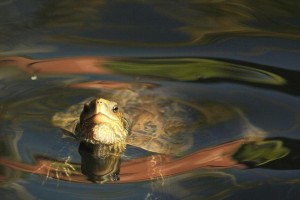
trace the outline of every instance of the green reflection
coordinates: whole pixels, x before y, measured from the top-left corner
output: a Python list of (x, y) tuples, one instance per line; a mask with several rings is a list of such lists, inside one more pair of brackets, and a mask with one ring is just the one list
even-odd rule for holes
[[(196, 0), (176, 1), (166, 0), (162, 2), (157, 0), (147, 0), (97, 1), (86, 1), (82, 0), (74, 1), (68, 0), (64, 1), (52, 0), (40, 5), (35, 13), (34, 19), (28, 18), (27, 24), (33, 28), (41, 28), (53, 30), (45, 35), (45, 36), (55, 40), (76, 43), (84, 43), (134, 46), (138, 45), (143, 46), (170, 46), (190, 45), (210, 42), (222, 39), (240, 36), (269, 37), (275, 37), (293, 39), (299, 39), (299, 25), (296, 19), (299, 19), (300, 15), (299, 11), (300, 5), (297, 0), (283, 1), (285, 0), (273, 1), (263, 0), (258, 2), (250, 0), (233, 0), (229, 1), (221, 0)], [(169, 41), (167, 36), (175, 38)], [(87, 32), (93, 31), (92, 36)]]
[(286, 156), (290, 153), (289, 149), (283, 146), (283, 142), (279, 140), (273, 140), (269, 141), (265, 141), (251, 142), (246, 144), (241, 147), (233, 157), (236, 160), (241, 163), (250, 163), (254, 165), (255, 166), (259, 166), (278, 159), (282, 158)]
[(276, 85), (283, 85), (286, 81), (280, 76), (270, 72), (263, 70), (259, 69), (230, 63), (226, 62), (206, 59), (188, 58), (171, 58), (169, 59), (137, 59), (125, 60), (113, 61), (106, 63), (106, 67), (118, 73), (133, 75), (152, 76), (156, 77), (167, 78), (184, 81), (190, 81), (202, 79), (221, 78), (244, 81), (248, 82), (269, 84)]
[[(79, 0), (75, 1), (69, 0), (62, 1), (58, 0), (47, 0), (36, 2), (8, 1), (4, 4), (0, 4), (1, 11), (0, 16), (0, 36), (2, 55), (7, 55), (54, 51), (55, 47), (47, 46), (37, 46), (40, 42), (45, 43), (52, 42), (89, 45), (89, 44), (134, 47), (138, 46), (147, 47), (187, 46), (213, 42), (234, 37), (269, 37), (299, 40), (300, 36), (299, 17), (300, 4), (295, 0), (286, 1), (282, 0), (274, 1), (263, 0), (259, 1), (245, 0), (233, 0), (229, 1), (221, 0), (193, 0), (179, 1), (167, 0), (163, 1), (153, 0), (91, 1)], [(12, 50), (11, 43), (17, 44)]]
[(175, 5), (169, 0), (162, 4), (157, 0), (155, 1), (143, 1), (152, 5), (159, 13), (163, 13), (168, 16), (184, 24), (179, 30), (190, 36), (190, 42), (195, 43), (207, 42), (227, 38), (238, 36), (267, 36), (294, 39), (299, 39), (299, 25), (294, 19), (300, 18), (299, 8), (300, 4), (296, 0), (286, 1), (282, 0), (274, 1), (263, 0), (258, 2), (251, 0), (233, 0), (229, 1), (223, 0), (188, 0), (183, 3)]

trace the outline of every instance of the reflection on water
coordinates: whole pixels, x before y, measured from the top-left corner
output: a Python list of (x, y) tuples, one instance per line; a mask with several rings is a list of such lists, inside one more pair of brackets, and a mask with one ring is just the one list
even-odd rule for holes
[[(25, 2), (17, 1), (13, 1), (0, 5), (7, 17), (2, 20), (8, 20), (10, 25), (4, 26), (3, 33), (10, 33), (15, 34), (17, 38), (21, 35), (26, 36), (27, 39), (31, 39), (31, 33), (36, 34), (44, 31), (48, 31), (38, 39), (42, 40), (45, 39), (52, 42), (64, 42), (74, 44), (78, 43), (99, 44), (129, 46), (155, 46), (170, 45), (172, 46), (197, 44), (237, 36), (253, 36), (257, 37), (268, 36), (292, 39), (298, 39), (299, 23), (296, 19), (299, 18), (299, 3), (295, 0), (287, 2), (285, 1), (271, 2), (265, 0), (260, 2), (259, 6), (251, 0), (215, 1), (199, 0), (189, 0), (182, 2), (165, 1), (162, 3), (159, 1), (130, 1), (128, 0), (120, 2), (116, 1), (94, 1), (88, 2), (81, 0), (77, 2), (67, 0), (62, 2), (57, 0), (53, 0), (31, 4), (31, 9), (18, 10), (18, 4), (26, 4)], [(7, 40), (7, 34), (2, 34), (1, 41)], [(22, 21), (16, 21), (15, 19), (23, 16)], [(89, 27), (92, 31), (82, 29), (82, 27)]]
[[(235, 196), (242, 191), (246, 193), (256, 188), (261, 195), (267, 195), (260, 188), (270, 180), (273, 180), (272, 184), (296, 187), (293, 183), (298, 181), (294, 178), (298, 171), (297, 159), (298, 149), (298, 139), (299, 123), (297, 102), (293, 96), (286, 97), (289, 91), (285, 89), (289, 85), (288, 70), (282, 77), (274, 71), (263, 73), (271, 76), (259, 75), (260, 72), (253, 69), (253, 73), (247, 65), (239, 67), (228, 63), (227, 67), (216, 67), (213, 76), (205, 78), (210, 82), (202, 84), (191, 79), (198, 69), (190, 67), (176, 68), (192, 60), (167, 60), (135, 59), (131, 60), (88, 58), (80, 58), (53, 60), (56, 65), (51, 65), (52, 60), (45, 60), (37, 61), (21, 58), (2, 59), (1, 66), (6, 67), (10, 65), (12, 69), (11, 78), (2, 78), (2, 89), (3, 93), (1, 105), (1, 136), (2, 144), (1, 156), (2, 192), (6, 194), (8, 199), (21, 194), (45, 198), (35, 190), (59, 190), (69, 184), (71, 194), (77, 194), (77, 184), (84, 184), (84, 190), (93, 190), (92, 183), (104, 183), (104, 188), (110, 188), (104, 196), (115, 198), (122, 194), (114, 191), (122, 191), (128, 199), (133, 191), (135, 198), (184, 198), (191, 199), (201, 196), (219, 199)], [(76, 119), (81, 111), (79, 103), (94, 96), (111, 97), (118, 93), (120, 103), (123, 102), (125, 110), (131, 108), (137, 101), (144, 102), (139, 107), (148, 104), (159, 96), (161, 109), (165, 111), (165, 116), (175, 112), (166, 110), (173, 104), (182, 109), (179, 114), (186, 117), (186, 124), (198, 124), (187, 131), (188, 127), (172, 130), (170, 135), (158, 135), (150, 140), (164, 141), (161, 145), (143, 150), (143, 143), (130, 142), (123, 156), (98, 157), (95, 153), (99, 147), (80, 145), (71, 133), (62, 130), (53, 125), (68, 126), (52, 121), (54, 116), (59, 116), (59, 119)], [(163, 154), (156, 153), (164, 149), (174, 138), (187, 138), (176, 148)], [(251, 73), (238, 78), (244, 83), (238, 86), (228, 71), (245, 70), (236, 73)], [(177, 70), (176, 76), (170, 77), (168, 73), (156, 70)], [(73, 76), (68, 69), (59, 67), (73, 65), (73, 70), (77, 70)], [(216, 76), (221, 80), (233, 80), (232, 84), (215, 81)], [(214, 68), (218, 61), (202, 60), (214, 64), (206, 68)], [(267, 94), (256, 88), (257, 84), (266, 89)], [(145, 73), (136, 66), (143, 62)], [(130, 90), (132, 96), (120, 91)], [(58, 113), (67, 112), (72, 115), (62, 115)], [(289, 175), (291, 169), (295, 170), (293, 176)], [(202, 73), (210, 73), (203, 68)], [(37, 78), (31, 79), (33, 72)], [(29, 185), (18, 181), (25, 180)], [(180, 150), (179, 146), (184, 144), (184, 148)], [(262, 173), (262, 169), (271, 171)], [(15, 196), (9, 191), (16, 191)], [(61, 191), (67, 196), (68, 191)], [(286, 170), (287, 175), (281, 174)], [(281, 94), (274, 90), (281, 90)], [(56, 184), (57, 189), (51, 187)]]
[[(34, 4), (29, 0), (8, 0), (0, 4), (1, 14), (0, 22), (1, 26), (0, 37), (1, 44), (0, 49), (0, 56), (17, 55), (36, 55), (44, 57), (41, 53), (48, 55), (62, 57), (62, 55), (87, 55), (92, 54), (130, 56), (142, 55), (148, 57), (152, 55), (159, 56), (185, 56), (189, 55), (198, 56), (222, 57), (240, 55), (266, 54), (273, 51), (288, 51), (292, 56), (294, 52), (299, 53), (298, 43), (299, 37), (299, 4), (297, 0), (283, 1), (285, 0), (275, 1), (262, 0), (259, 4), (250, 0), (213, 1), (201, 0), (174, 1), (167, 0), (163, 2), (155, 0), (97, 1), (88, 1), (81, 0), (75, 1), (44, 0)], [(291, 44), (284, 44), (281, 39), (292, 40)], [(270, 57), (276, 61), (281, 59)], [(239, 38), (246, 38), (240, 42)]]
[[(297, 0), (283, 1), (222, 0), (150, 1), (146, 0), (100, 1), (43, 0), (34, 2), (30, 0), (6, 0), (0, 2), (0, 199), (222, 199), (299, 199), (299, 152), (300, 131), (299, 84), (299, 11), (300, 5)], [(151, 118), (157, 120), (155, 131), (150, 136), (142, 132), (135, 132), (128, 142), (126, 150), (121, 156), (100, 157), (94, 154), (99, 150), (99, 146), (85, 146), (74, 138), (70, 121), (78, 119), (81, 103), (98, 96), (117, 99), (130, 114), (145, 111), (153, 114)], [(152, 130), (153, 124), (141, 124)]]
[(233, 155), (233, 158), (237, 160), (238, 162), (246, 164), (250, 167), (256, 167), (274, 169), (280, 170), (295, 169), (299, 169), (299, 157), (297, 152), (299, 152), (299, 140), (284, 138), (269, 138), (265, 140), (257, 142), (251, 142), (244, 145)]
[(101, 145), (89, 145), (84, 143), (80, 143), (79, 150), (79, 152), (81, 156), (81, 167), (82, 173), (88, 177), (88, 179), (92, 181), (92, 182), (96, 182), (103, 183), (107, 181), (118, 181), (119, 179), (120, 165), (120, 155), (113, 155), (99, 156), (98, 152), (101, 147)]
[[(136, 59), (124, 61), (110, 62), (107, 64), (109, 68), (115, 71), (120, 72), (127, 74), (134, 75), (155, 76), (176, 79), (174, 80), (189, 81), (203, 79), (210, 79), (214, 78), (236, 80), (258, 83), (264, 83), (269, 84), (280, 85), (285, 84), (286, 81), (281, 77), (271, 72), (265, 71), (261, 69), (254, 68), (236, 64), (225, 62), (205, 59), (187, 58), (182, 58), (176, 59)], [(169, 72), (176, 71), (173, 73)]]

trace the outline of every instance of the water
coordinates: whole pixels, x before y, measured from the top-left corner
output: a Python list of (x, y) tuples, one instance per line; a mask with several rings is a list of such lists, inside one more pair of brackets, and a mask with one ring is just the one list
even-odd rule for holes
[[(299, 90), (299, 5), (298, 1), (263, 1), (257, 2), (244, 0), (222, 1), (87, 1), (31, 1), (8, 0), (0, 2), (0, 114), (0, 175), (0, 189), (1, 199), (148, 199), (296, 199), (300, 198), (299, 185), (300, 121)], [(170, 140), (180, 138), (179, 148), (167, 153), (156, 153), (163, 151), (165, 146), (159, 146), (151, 152), (136, 146), (128, 145), (125, 153), (120, 158), (120, 180), (95, 183), (81, 172), (84, 163), (87, 168), (94, 168), (86, 155), (79, 152), (79, 143), (53, 124), (53, 116), (91, 97), (98, 96), (110, 97), (125, 88), (134, 88), (139, 97), (147, 95), (166, 99), (160, 108), (167, 110), (172, 103), (177, 105), (184, 111), (180, 115), (191, 128), (179, 129), (178, 134), (166, 139), (164, 145), (168, 145)]]

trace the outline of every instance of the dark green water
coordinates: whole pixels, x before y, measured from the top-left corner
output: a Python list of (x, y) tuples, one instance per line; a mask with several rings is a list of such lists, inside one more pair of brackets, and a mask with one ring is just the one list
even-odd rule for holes
[[(6, 0), (0, 2), (0, 199), (287, 199), (300, 199), (300, 105), (299, 101), (300, 5), (299, 1), (264, 1), (237, 0), (227, 1), (219, 0), (155, 1), (138, 0), (110, 1)], [(81, 173), (82, 156), (79, 152), (79, 142), (69, 137), (63, 137), (63, 132), (52, 123), (53, 116), (86, 99), (95, 96), (108, 97), (122, 89), (131, 87), (142, 89), (139, 94), (158, 96), (179, 104), (190, 121), (200, 117), (192, 131), (180, 130), (177, 134), (191, 143), (184, 152), (165, 155), (148, 151), (129, 145), (121, 160), (119, 181), (100, 184), (94, 183)], [(238, 113), (236, 117), (231, 117), (232, 110)], [(169, 104), (163, 104), (163, 109), (167, 109)]]

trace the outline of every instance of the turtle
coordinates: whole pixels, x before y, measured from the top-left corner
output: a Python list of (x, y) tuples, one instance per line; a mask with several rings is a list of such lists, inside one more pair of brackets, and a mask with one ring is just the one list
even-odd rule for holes
[(213, 102), (206, 102), (199, 105), (186, 101), (151, 92), (151, 89), (130, 87), (116, 90), (112, 93), (88, 98), (80, 103), (70, 107), (64, 112), (59, 112), (54, 115), (52, 120), (53, 124), (74, 135), (80, 141), (90, 144), (101, 145), (102, 152), (98, 154), (104, 155), (108, 152), (113, 152), (117, 154), (124, 152), (127, 144), (144, 149), (151, 152), (165, 154), (178, 155), (182, 154), (190, 149), (193, 143), (193, 131), (199, 127), (205, 125), (210, 125), (236, 117), (242, 117), (245, 124), (250, 124), (240, 111), (225, 104)]

